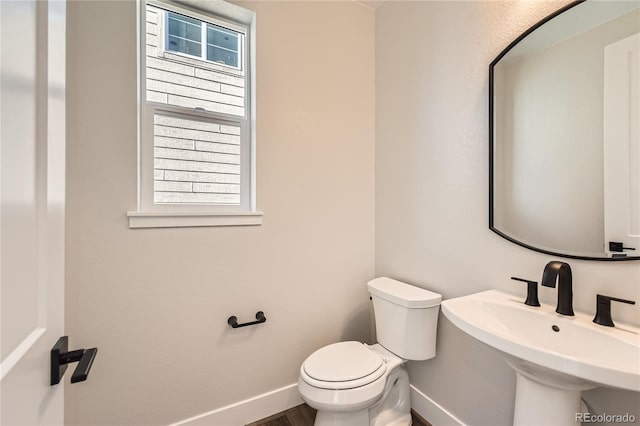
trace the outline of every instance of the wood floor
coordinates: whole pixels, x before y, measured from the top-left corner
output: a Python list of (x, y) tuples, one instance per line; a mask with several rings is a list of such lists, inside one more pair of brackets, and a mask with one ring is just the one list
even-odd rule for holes
[(316, 410), (305, 404), (303, 404), (277, 414), (276, 414), (248, 425), (246, 426), (312, 426), (315, 419)]
[[(303, 404), (282, 412), (250, 424), (245, 426), (312, 426), (315, 419), (316, 410), (305, 404)], [(413, 426), (431, 426), (430, 424), (416, 413), (412, 411)]]

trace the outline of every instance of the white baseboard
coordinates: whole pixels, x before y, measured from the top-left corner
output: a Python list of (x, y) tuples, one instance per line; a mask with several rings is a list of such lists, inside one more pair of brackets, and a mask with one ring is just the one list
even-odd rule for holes
[[(296, 383), (289, 385), (197, 416), (195, 416), (175, 423), (170, 426), (243, 426), (304, 403), (298, 391)], [(411, 408), (434, 426), (465, 426), (465, 424), (444, 408), (412, 385), (410, 385), (411, 403)]]
[(426, 420), (433, 426), (466, 426), (463, 422), (457, 418), (443, 407), (426, 395), (410, 384), (411, 406), (412, 409)]
[(172, 424), (171, 426), (242, 426), (270, 416), (277, 413), (304, 403), (297, 389), (297, 383), (289, 385), (221, 408)]

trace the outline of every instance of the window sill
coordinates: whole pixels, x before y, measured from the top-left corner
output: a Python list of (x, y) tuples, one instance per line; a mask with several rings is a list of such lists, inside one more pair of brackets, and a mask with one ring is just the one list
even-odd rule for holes
[(262, 224), (262, 220), (263, 212), (256, 211), (254, 212), (231, 212), (209, 213), (175, 213), (153, 212), (128, 212), (127, 215), (129, 219), (129, 228), (155, 228), (178, 227), (203, 227), (226, 226), (254, 226)]

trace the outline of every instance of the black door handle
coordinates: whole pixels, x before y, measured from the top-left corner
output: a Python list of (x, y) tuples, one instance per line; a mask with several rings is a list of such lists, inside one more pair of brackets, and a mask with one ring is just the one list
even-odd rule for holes
[(614, 252), (621, 252), (624, 250), (635, 250), (635, 248), (629, 247), (624, 247), (622, 242), (609, 242), (609, 251)]
[(79, 361), (77, 366), (72, 375), (70, 382), (74, 383), (86, 380), (91, 369), (94, 360), (97, 353), (97, 348), (92, 348), (84, 351)]
[(97, 353), (97, 348), (86, 349), (81, 349), (72, 351), (68, 351), (68, 336), (62, 336), (56, 343), (51, 350), (51, 385), (58, 384), (66, 371), (67, 367), (69, 363), (78, 362), (71, 378), (71, 383), (75, 383), (86, 380), (91, 369), (92, 365)]

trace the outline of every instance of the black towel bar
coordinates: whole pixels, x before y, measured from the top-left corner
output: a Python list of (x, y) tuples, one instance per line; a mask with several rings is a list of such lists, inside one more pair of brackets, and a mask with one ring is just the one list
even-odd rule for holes
[(241, 323), (239, 324), (236, 316), (230, 316), (227, 321), (227, 322), (232, 328), (236, 328), (254, 325), (266, 322), (266, 318), (263, 311), (258, 311), (255, 316), (256, 317), (256, 321), (249, 322), (245, 323)]

